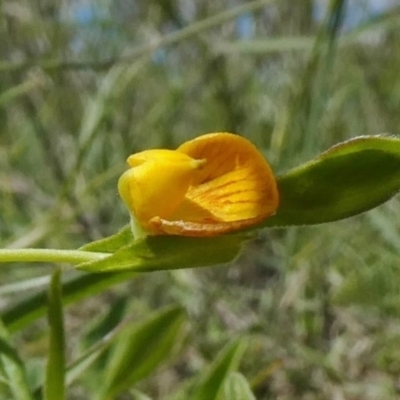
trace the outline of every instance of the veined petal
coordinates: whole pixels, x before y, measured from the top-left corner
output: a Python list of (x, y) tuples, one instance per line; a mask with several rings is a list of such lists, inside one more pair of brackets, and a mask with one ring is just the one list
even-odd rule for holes
[(205, 160), (204, 167), (196, 172), (192, 184), (185, 195), (185, 199), (167, 220), (162, 218), (156, 218), (151, 221), (152, 229), (162, 233), (195, 236), (210, 236), (239, 229), (258, 223), (275, 212), (278, 206), (279, 198), (275, 179), (272, 171), (267, 162), (252, 143), (242, 137), (227, 133), (215, 133), (201, 136), (180, 146), (177, 150), (195, 159), (200, 158)]

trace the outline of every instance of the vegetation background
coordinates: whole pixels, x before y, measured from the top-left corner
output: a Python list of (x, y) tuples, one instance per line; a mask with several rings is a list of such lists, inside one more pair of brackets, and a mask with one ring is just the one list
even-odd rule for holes
[[(307, 161), (335, 143), (360, 135), (400, 132), (400, 7), (396, 1), (338, 0), (327, 2), (315, 0), (291, 1), (186, 0), (108, 1), (3, 0), (0, 11), (0, 248), (36, 247), (74, 249), (90, 241), (111, 235), (129, 221), (115, 186), (129, 154), (148, 148), (172, 147), (206, 132), (226, 131), (238, 133), (252, 140), (266, 156), (278, 174)], [(209, 366), (224, 346), (234, 338), (248, 338), (239, 369), (257, 399), (316, 399), (387, 400), (400, 398), (400, 239), (399, 222), (400, 203), (398, 197), (375, 210), (349, 220), (318, 226), (262, 231), (232, 266), (136, 275), (122, 283), (68, 306), (64, 312), (69, 362), (128, 317), (138, 323), (166, 305), (180, 305), (185, 311), (185, 335), (165, 361), (143, 376), (120, 399), (176, 399)], [(0, 274), (0, 305), (5, 315), (23, 298), (47, 286), (53, 266), (36, 264), (3, 265)], [(44, 317), (16, 331), (13, 337), (33, 388), (40, 380), (47, 351), (47, 325)], [(70, 399), (90, 399), (100, 383), (107, 358), (74, 380), (67, 392)], [(63, 280), (78, 275), (65, 268)]]

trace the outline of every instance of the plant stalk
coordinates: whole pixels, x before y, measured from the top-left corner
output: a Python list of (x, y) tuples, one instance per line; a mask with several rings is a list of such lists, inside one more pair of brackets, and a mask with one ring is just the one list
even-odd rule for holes
[(0, 249), (0, 263), (21, 262), (38, 262), (61, 263), (69, 263), (74, 265), (78, 264), (102, 259), (110, 255), (109, 253), (92, 252), (77, 250), (40, 249)]

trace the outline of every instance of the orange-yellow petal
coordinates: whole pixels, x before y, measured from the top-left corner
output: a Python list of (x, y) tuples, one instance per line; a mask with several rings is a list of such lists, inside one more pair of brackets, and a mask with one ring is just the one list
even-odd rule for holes
[(148, 223), (154, 233), (161, 233), (194, 236), (211, 236), (235, 230), (256, 224), (275, 212), (278, 206), (279, 198), (275, 179), (272, 171), (265, 159), (251, 142), (239, 136), (227, 133), (214, 133), (201, 136), (180, 146), (177, 151), (187, 155), (191, 158), (205, 160), (203, 168), (197, 170), (182, 202), (167, 219), (157, 215)]

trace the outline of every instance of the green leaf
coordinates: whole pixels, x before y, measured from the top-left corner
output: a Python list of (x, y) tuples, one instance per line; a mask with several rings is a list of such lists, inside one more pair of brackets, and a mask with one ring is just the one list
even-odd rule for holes
[(217, 399), (222, 393), (222, 389), (230, 372), (234, 371), (237, 367), (243, 354), (245, 347), (245, 340), (241, 339), (237, 339), (225, 346), (225, 347), (201, 378), (190, 399), (193, 400)]
[(61, 277), (61, 271), (58, 269), (53, 273), (48, 293), (48, 320), (50, 328), (50, 339), (46, 371), (46, 376), (44, 390), (44, 398), (47, 400), (61, 400), (65, 399), (65, 349), (64, 330), (61, 285), (60, 279)]
[(225, 381), (224, 387), (223, 398), (225, 400), (256, 400), (256, 398), (251, 390), (249, 383), (245, 377), (241, 374), (237, 372), (230, 372), (227, 377)]
[(281, 226), (317, 224), (339, 220), (365, 212), (387, 201), (400, 190), (400, 139), (380, 136), (366, 136), (356, 138), (340, 144), (336, 145), (313, 160), (292, 170), (278, 178), (278, 187), (280, 195), (280, 204), (277, 214), (265, 221), (264, 226), (272, 227)]
[(77, 268), (90, 272), (103, 272), (127, 270), (138, 272), (144, 272), (160, 270), (168, 270), (186, 268), (193, 268), (213, 265), (225, 263), (232, 261), (238, 253), (243, 242), (248, 240), (248, 235), (241, 233), (242, 234), (220, 236), (211, 238), (197, 238), (174, 236), (149, 236), (146, 238), (136, 240), (128, 245), (122, 247), (109, 257), (97, 261), (79, 264)]
[(136, 390), (134, 390), (131, 392), (131, 396), (132, 394), (134, 400), (153, 400), (150, 397)]
[(146, 320), (139, 324), (129, 324), (119, 337), (117, 342), (106, 372), (105, 385), (100, 398), (105, 399), (112, 399), (119, 393), (126, 390), (138, 381), (146, 377), (166, 359), (174, 349), (179, 340), (185, 320), (185, 315), (182, 309), (178, 307), (169, 307), (158, 312), (154, 313)]
[(9, 386), (10, 390), (13, 395), (13, 399), (18, 400), (32, 400), (32, 397), (27, 380), (26, 373), (24, 366), (16, 351), (10, 342), (9, 335), (4, 325), (2, 320), (0, 320), (0, 371), (2, 380)]

